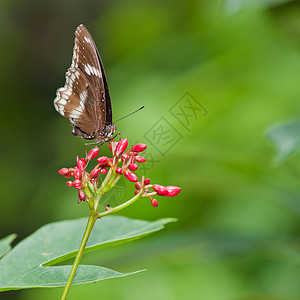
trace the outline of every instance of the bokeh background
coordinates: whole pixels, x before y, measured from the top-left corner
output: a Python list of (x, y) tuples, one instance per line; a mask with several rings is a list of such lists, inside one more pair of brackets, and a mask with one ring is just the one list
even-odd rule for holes
[[(289, 300), (300, 299), (300, 158), (296, 154), (279, 164), (274, 164), (275, 149), (264, 135), (270, 126), (300, 117), (300, 3), (296, 1), (263, 0), (259, 1), (234, 0), (220, 1), (140, 1), (136, 0), (116, 1), (84, 0), (62, 1), (56, 0), (43, 2), (35, 0), (19, 1), (7, 0), (0, 2), (0, 57), (1, 187), (0, 238), (15, 232), (19, 241), (41, 226), (50, 222), (86, 216), (89, 211), (83, 202), (78, 206), (76, 192), (66, 186), (65, 179), (56, 173), (59, 168), (73, 165), (75, 156), (84, 153), (84, 140), (72, 136), (70, 123), (54, 110), (53, 103), (56, 89), (64, 85), (64, 75), (71, 62), (75, 28), (81, 23), (85, 24), (95, 39), (106, 70), (115, 120), (143, 105), (146, 109), (117, 123), (118, 131), (132, 143), (139, 141), (148, 143), (148, 169), (140, 170), (155, 182), (165, 185), (175, 184), (183, 188), (178, 197), (159, 199), (159, 206), (155, 209), (145, 199), (120, 213), (129, 217), (150, 220), (166, 217), (177, 217), (179, 222), (167, 225), (165, 230), (138, 241), (90, 253), (84, 256), (83, 263), (100, 265), (125, 272), (147, 268), (148, 271), (132, 276), (72, 288), (69, 298), (75, 300), (84, 298), (119, 300), (151, 299), (164, 300), (194, 299), (213, 300)], [(59, 299), (63, 289), (33, 289), (0, 293), (0, 299), (36, 300)], [(159, 152), (159, 141), (147, 135), (163, 117), (180, 138), (172, 146)], [(169, 110), (185, 95), (191, 95), (207, 112), (181, 107), (191, 114), (184, 127)], [(134, 187), (125, 182), (126, 198), (133, 194)], [(101, 150), (108, 154), (106, 144)]]

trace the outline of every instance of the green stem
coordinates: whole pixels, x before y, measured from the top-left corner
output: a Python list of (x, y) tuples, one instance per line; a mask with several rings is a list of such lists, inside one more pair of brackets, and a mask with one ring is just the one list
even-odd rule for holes
[(92, 196), (88, 187), (84, 188), (84, 191), (89, 198), (90, 211), (90, 215), (88, 221), (79, 249), (74, 262), (68, 279), (62, 295), (61, 300), (65, 300), (71, 287), (74, 278), (80, 261), (86, 246), (87, 242), (92, 231), (94, 225), (97, 219), (110, 214), (121, 210), (128, 206), (136, 201), (142, 197), (143, 189), (134, 197), (128, 201), (110, 210), (101, 213), (97, 213), (99, 204), (101, 199), (103, 195), (115, 185), (120, 178), (120, 175), (116, 176), (115, 172), (110, 169), (98, 192), (95, 193), (95, 200)]
[(100, 213), (97, 214), (98, 218), (100, 218), (104, 216), (109, 215), (109, 214), (117, 212), (125, 208), (141, 198), (143, 191), (142, 189), (137, 195), (126, 202), (118, 206), (104, 212)]
[(94, 225), (97, 219), (97, 217), (91, 214), (89, 217), (87, 225), (80, 246), (79, 250), (76, 257), (69, 276), (68, 280), (64, 289), (63, 296), (62, 294), (61, 300), (65, 300), (67, 296), (69, 291), (76, 272), (80, 261), (84, 251), (86, 245)]

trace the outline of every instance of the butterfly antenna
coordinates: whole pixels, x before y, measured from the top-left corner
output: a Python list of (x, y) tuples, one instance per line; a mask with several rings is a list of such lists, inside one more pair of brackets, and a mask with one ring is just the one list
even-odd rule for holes
[(139, 111), (145, 107), (146, 106), (143, 106), (133, 112), (121, 118), (114, 122), (115, 123), (133, 114)]

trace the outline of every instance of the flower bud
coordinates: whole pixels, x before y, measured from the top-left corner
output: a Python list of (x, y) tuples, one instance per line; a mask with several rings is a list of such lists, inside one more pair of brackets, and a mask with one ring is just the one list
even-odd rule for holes
[(82, 175), (82, 173), (80, 169), (76, 169), (75, 174), (75, 179), (81, 179)]
[(86, 197), (85, 193), (81, 190), (79, 190), (78, 193), (79, 198), (81, 201), (85, 201)]
[(87, 159), (90, 160), (95, 158), (99, 153), (99, 149), (98, 147), (94, 147), (94, 148), (90, 150), (87, 156)]
[(151, 204), (153, 207), (157, 207), (158, 205), (158, 201), (155, 199), (151, 198)]
[(119, 157), (126, 149), (128, 145), (128, 141), (126, 137), (125, 139), (123, 139), (120, 141), (118, 143), (116, 147), (115, 153), (116, 154), (114, 155)]
[(142, 156), (135, 156), (135, 160), (140, 163), (146, 162), (146, 159)]
[(90, 173), (90, 177), (93, 178), (98, 178), (99, 174), (99, 173), (101, 169), (97, 168), (99, 169), (93, 169)]
[(156, 192), (157, 192), (158, 195), (164, 195), (168, 194), (168, 189), (165, 187), (161, 185), (154, 184), (153, 186), (153, 190)]
[(145, 186), (146, 185), (150, 184), (150, 179), (148, 178), (147, 177), (144, 181)]
[(98, 163), (103, 164), (107, 162), (108, 161), (108, 157), (106, 156), (102, 156), (98, 158), (97, 159)]
[(127, 160), (128, 158), (129, 157), (127, 153), (123, 153), (121, 157), (121, 159), (123, 162)]
[(124, 174), (123, 173), (123, 169), (119, 167), (117, 168), (116, 169), (116, 173), (120, 175)]
[(81, 171), (85, 169), (86, 160), (83, 158), (81, 160), (80, 158), (77, 162), (77, 165), (78, 169), (82, 170)]
[(77, 179), (75, 180), (74, 180), (73, 184), (74, 188), (80, 190), (82, 188), (82, 184), (81, 180)]
[(114, 141), (112, 141), (109, 145), (110, 152), (111, 150), (114, 155), (115, 151), (115, 150), (118, 143)]
[(59, 170), (58, 173), (58, 174), (63, 175), (64, 175), (64, 176), (69, 174), (69, 169), (67, 168), (63, 168)]
[(181, 190), (181, 188), (176, 186), (168, 186), (166, 188), (168, 191), (169, 192), (165, 195), (162, 196), (171, 197), (176, 196)]
[(138, 169), (138, 165), (134, 163), (132, 163), (129, 165), (129, 169), (132, 171), (136, 171)]
[(68, 181), (67, 184), (70, 188), (71, 187), (73, 186), (73, 182), (72, 181)]
[(138, 189), (142, 188), (141, 187), (141, 182), (136, 182), (135, 184), (135, 188)]
[(111, 167), (113, 164), (113, 159), (112, 158), (108, 158), (107, 165), (107, 167)]
[(139, 190), (135, 190), (134, 194), (135, 193), (136, 196), (140, 191)]
[(127, 169), (124, 173), (125, 177), (130, 181), (133, 182), (137, 182), (138, 180), (137, 175), (128, 170)]
[(103, 174), (107, 174), (108, 172), (108, 170), (104, 168), (101, 168), (100, 173)]
[(136, 145), (133, 145), (132, 147), (132, 151), (136, 152), (140, 152), (144, 151), (147, 147), (147, 145), (145, 144), (140, 143)]

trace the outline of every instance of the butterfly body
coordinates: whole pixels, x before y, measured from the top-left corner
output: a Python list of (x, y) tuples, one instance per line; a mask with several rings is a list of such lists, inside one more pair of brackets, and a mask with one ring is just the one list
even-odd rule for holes
[(109, 91), (103, 65), (98, 51), (92, 37), (84, 25), (80, 24), (75, 31), (75, 42), (71, 66), (66, 73), (66, 79), (65, 86), (57, 90), (57, 95), (54, 101), (55, 108), (60, 114), (69, 119), (72, 126), (72, 134), (88, 140), (95, 140), (100, 143), (111, 140), (115, 132), (116, 127), (112, 122), (112, 112)]

